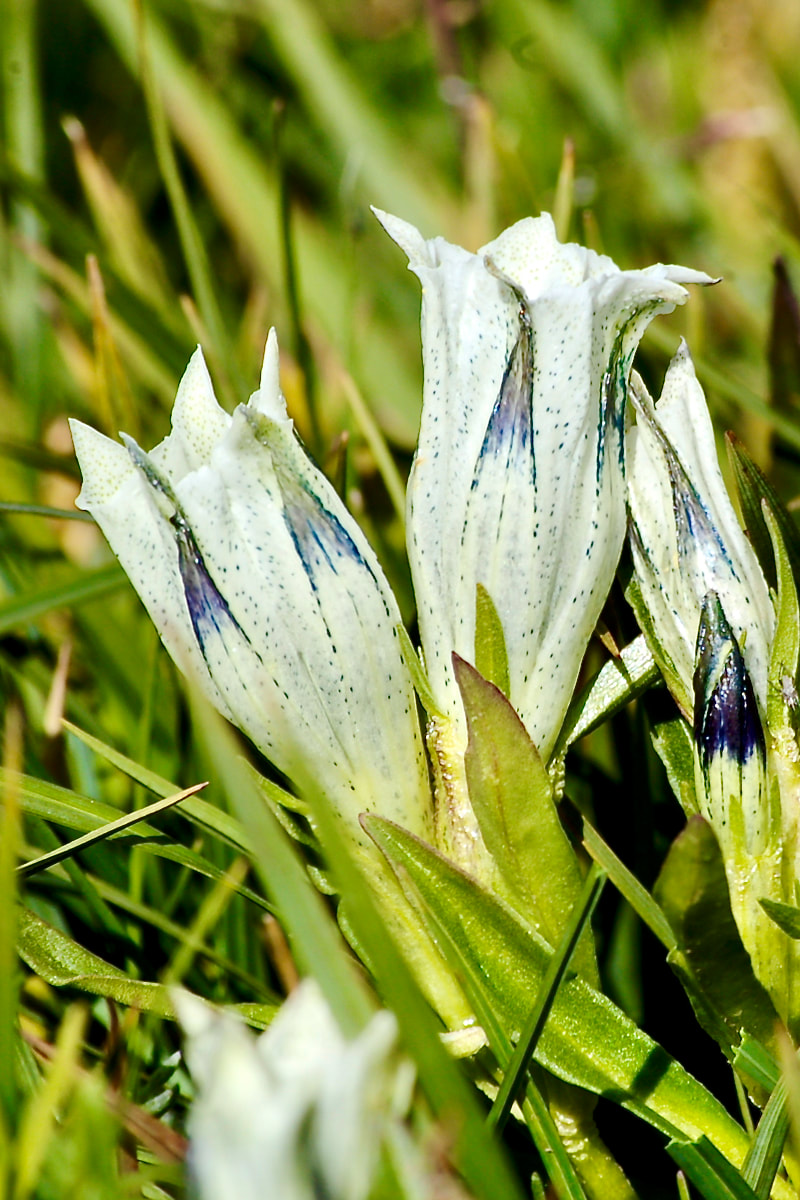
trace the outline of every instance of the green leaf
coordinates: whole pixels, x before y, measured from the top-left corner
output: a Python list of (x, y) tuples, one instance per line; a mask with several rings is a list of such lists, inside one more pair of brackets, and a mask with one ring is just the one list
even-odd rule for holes
[[(17, 951), (25, 963), (45, 981), (56, 987), (68, 986), (113, 1000), (121, 1004), (171, 1019), (176, 1019), (168, 987), (160, 983), (133, 979), (125, 972), (85, 949), (66, 934), (41, 919), (29, 909), (21, 907), (19, 911)], [(238, 1011), (256, 1027), (266, 1027), (277, 1010), (277, 1006), (265, 1004), (246, 1004), (241, 1006), (230, 1006), (232, 1011)]]
[(174, 1019), (174, 1010), (166, 987), (159, 983), (142, 981), (131, 978), (128, 974), (85, 949), (66, 934), (47, 923), (25, 907), (19, 910), (18, 939), (18, 952), (25, 963), (37, 974), (53, 986), (71, 986), (96, 995), (101, 995), (125, 1005)]
[(728, 887), (724, 864), (714, 832), (703, 818), (695, 815), (675, 840), (667, 856), (654, 889), (654, 894), (670, 923), (677, 939), (677, 946), (669, 955), (670, 963), (686, 989), (698, 1020), (718, 1042), (726, 1055), (731, 1058), (745, 1031), (768, 1047), (773, 1044), (778, 1018), (770, 999), (755, 977), (731, 912)]
[[(554, 944), (561, 936), (581, 889), (582, 879), (577, 860), (560, 822), (553, 799), (551, 781), (535, 747), (514, 709), (494, 684), (485, 681), (474, 668), (454, 654), (454, 667), (466, 714), (469, 737), (465, 758), (465, 769), (471, 803), (485, 842), (519, 908), (546, 940)], [(587, 939), (577, 957), (578, 967), (594, 979), (596, 973), (592, 943)]]
[[(357, 942), (365, 947), (367, 959), (385, 998), (396, 1013), (405, 1043), (412, 1055), (435, 1114), (451, 1121), (454, 1159), (477, 1198), (492, 1200), (498, 1195), (507, 1200), (521, 1200), (521, 1194), (500, 1147), (488, 1134), (472, 1092), (439, 1041), (435, 1019), (387, 931), (385, 920), (374, 903), (373, 894), (356, 865), (328, 805), (311, 801), (314, 815), (338, 889), (348, 903)], [(277, 904), (297, 960), (313, 973), (346, 1034), (363, 1027), (373, 1007), (327, 909), (312, 886), (289, 840), (260, 796), (237, 754), (228, 727), (207, 705), (194, 704), (193, 710), (212, 762), (255, 847), (253, 858), (266, 888)]]
[(398, 623), (396, 630), (403, 659), (410, 673), (415, 690), (426, 713), (431, 717), (438, 717), (443, 718), (444, 714), (436, 701), (426, 673), (409, 635), (404, 625)]
[(568, 969), (584, 929), (588, 926), (606, 880), (606, 874), (595, 864), (588, 874), (577, 902), (553, 955), (529, 1016), (510, 1061), (506, 1067), (502, 1085), (490, 1111), (488, 1120), (489, 1126), (502, 1128), (509, 1114), (524, 1074), (529, 1066), (558, 990)]
[(676, 942), (674, 933), (662, 910), (647, 890), (618, 857), (589, 822), (579, 814), (583, 844), (588, 853), (607, 874), (613, 884), (643, 922), (670, 952), (675, 946)]
[[(124, 755), (100, 740), (69, 722), (64, 720), (63, 727), (112, 765), (157, 795), (166, 797), (175, 793), (178, 789), (175, 784)], [(249, 847), (247, 838), (240, 823), (236, 819), (215, 806), (197, 797), (192, 797), (183, 802), (181, 813), (199, 827), (234, 848), (247, 851)], [(65, 794), (74, 797), (74, 792)], [(112, 813), (108, 806), (102, 806)], [(39, 781), (27, 781), (32, 784)]]
[[(742, 1162), (748, 1148), (748, 1137), (713, 1096), (611, 1002), (574, 974), (563, 982), (536, 1048), (535, 1060), (560, 1078), (616, 1100), (671, 1136), (681, 1132), (692, 1139), (705, 1132), (733, 1161)], [(362, 819), (365, 827), (386, 855), (423, 916), (431, 912), (474, 970), (486, 980), (496, 1012), (508, 1031), (521, 1031), (529, 1014), (531, 998), (540, 988), (553, 952), (551, 947), (513, 912), (437, 852), (389, 821), (371, 816)]]
[(507, 650), (502, 622), (490, 594), (479, 581), (476, 587), (476, 613), (474, 647), (475, 655), (475, 668), (484, 679), (496, 686), (505, 697), (510, 696), (510, 682)]

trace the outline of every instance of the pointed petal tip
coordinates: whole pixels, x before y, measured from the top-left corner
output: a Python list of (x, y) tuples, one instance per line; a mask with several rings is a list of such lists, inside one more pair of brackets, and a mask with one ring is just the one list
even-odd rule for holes
[(290, 423), (287, 413), (286, 401), (280, 386), (280, 355), (276, 329), (271, 326), (266, 341), (258, 390), (251, 395), (247, 407), (252, 411), (257, 412), (271, 420), (284, 424)]
[(134, 469), (124, 446), (79, 420), (71, 419), (69, 423), (76, 455), (83, 477), (83, 487), (75, 502), (79, 509), (88, 511), (111, 500), (125, 479)]
[(265, 346), (260, 377), (260, 390), (270, 396), (280, 391), (279, 372), (280, 368), (279, 347), (276, 329), (273, 325), (269, 330)]
[(392, 239), (406, 254), (409, 260), (409, 265), (412, 269), (416, 265), (426, 265), (429, 261), (430, 256), (428, 252), (426, 240), (415, 226), (398, 217), (372, 206), (372, 212)]

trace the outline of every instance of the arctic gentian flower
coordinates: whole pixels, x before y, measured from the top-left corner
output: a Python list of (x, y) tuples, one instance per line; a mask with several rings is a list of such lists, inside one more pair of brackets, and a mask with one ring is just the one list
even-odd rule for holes
[(309, 1200), (322, 1195), (334, 1200), (366, 1200), (372, 1186), (382, 1139), (389, 1123), (391, 1108), (391, 1077), (387, 1061), (395, 1043), (396, 1023), (391, 1013), (379, 1011), (355, 1040), (346, 1041), (314, 980), (304, 980), (284, 1004), (266, 1032), (256, 1039), (231, 1015), (217, 1012), (186, 992), (175, 995), (176, 1008), (187, 1035), (186, 1057), (198, 1090), (189, 1118), (190, 1168), (201, 1200)]
[(408, 490), (408, 542), (425, 664), (436, 701), (452, 723), (456, 744), (464, 738), (464, 721), (452, 667), (452, 652), (474, 662), (477, 584), (486, 587), (502, 622), (508, 656), (511, 700), (545, 761), (552, 750), (576, 681), (584, 651), (609, 590), (624, 538), (625, 512), (621, 469), (623, 412), (632, 357), (649, 320), (686, 300), (685, 283), (711, 283), (707, 275), (671, 265), (622, 272), (609, 258), (574, 244), (559, 244), (549, 215), (522, 220), (474, 255), (437, 237), (428, 241), (399, 218), (377, 214), (387, 230), (406, 253), (423, 286), (422, 320), (424, 392), (421, 432)]
[(78, 504), (92, 513), (132, 581), (175, 662), (301, 791), (326, 796), (354, 839), (363, 839), (357, 813), (377, 810), (424, 837), (429, 829), (430, 792), (411, 682), (400, 653), (396, 630), (401, 617), (377, 559), (331, 485), (311, 462), (294, 434), (279, 387), (277, 342), (273, 331), (268, 339), (259, 390), (230, 417), (218, 406), (201, 352), (195, 353), (181, 383), (172, 415), (173, 432), (148, 455), (129, 439), (121, 446), (77, 421), (71, 426), (84, 481)]
[[(800, 946), (766, 911), (761, 901), (783, 908), (796, 906), (798, 807), (797, 742), (776, 677), (796, 668), (796, 598), (793, 581), (785, 576), (778, 592), (778, 612), (783, 588), (793, 594), (783, 599), (787, 610), (782, 638), (777, 636), (775, 610), (757, 558), (739, 524), (719, 471), (710, 417), (687, 350), (683, 345), (668, 370), (660, 402), (655, 406), (638, 379), (631, 391), (638, 424), (628, 432), (627, 476), (632, 549), (640, 597), (635, 602), (641, 622), (666, 681), (692, 728), (696, 771), (693, 801), (714, 830), (724, 862), (732, 912), (755, 974), (769, 994), (779, 1015), (795, 1030), (800, 1019), (796, 980), (800, 967)], [(678, 787), (686, 785), (679, 767), (672, 773)], [(781, 665), (781, 653), (794, 658)]]
[(740, 647), (762, 715), (766, 709), (769, 652), (774, 628), (774, 615), (768, 588), (755, 555), (739, 523), (719, 469), (710, 417), (687, 347), (683, 344), (669, 367), (657, 408), (639, 379), (631, 392), (638, 423), (629, 431), (626, 470), (631, 526), (631, 543), (637, 580), (650, 620), (651, 637), (658, 643), (652, 647), (676, 700), (688, 719), (693, 709), (692, 686), (701, 609), (706, 595), (713, 591)]

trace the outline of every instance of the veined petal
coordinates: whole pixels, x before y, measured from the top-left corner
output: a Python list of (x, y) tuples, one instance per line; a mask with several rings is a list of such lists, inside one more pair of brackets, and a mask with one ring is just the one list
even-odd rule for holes
[(633, 392), (638, 424), (628, 434), (627, 488), (631, 522), (631, 542), (637, 577), (657, 637), (676, 670), (671, 685), (684, 712), (691, 711), (691, 685), (701, 606), (708, 591), (717, 593), (744, 657), (759, 705), (764, 712), (770, 646), (774, 627), (774, 615), (768, 589), (754, 553), (739, 524), (719, 469), (710, 417), (688, 350), (683, 343), (667, 372), (661, 399), (656, 408), (639, 380)]
[(326, 795), (353, 838), (364, 840), (356, 815), (377, 810), (424, 835), (428, 828), (430, 797), (412, 687), (398, 644), (399, 611), (373, 552), (330, 484), (312, 464), (294, 436), (278, 386), (277, 344), (273, 333), (268, 341), (260, 389), (230, 418), (216, 407), (201, 356), (195, 356), (179, 392), (172, 434), (149, 456), (128, 440), (128, 452), (76, 423), (76, 446), (86, 482), (79, 503), (93, 513), (145, 603), (175, 661), (302, 791)]
[(426, 668), (439, 705), (463, 730), (463, 717), (450, 663), (453, 650), (471, 662), (474, 657), (476, 587), (479, 582), (488, 590), (503, 624), (511, 676), (511, 698), (544, 758), (548, 757), (569, 701), (586, 645), (608, 591), (624, 537), (625, 519), (620, 464), (624, 448), (621, 433), (630, 363), (638, 341), (652, 317), (687, 298), (683, 282), (712, 282), (707, 275), (672, 266), (622, 273), (611, 260), (578, 246), (559, 244), (549, 215), (520, 222), (474, 255), (439, 238), (428, 241), (404, 221), (378, 213), (379, 219), (406, 253), (423, 286), (422, 334), (425, 381), (421, 431), (408, 490), (408, 542)]

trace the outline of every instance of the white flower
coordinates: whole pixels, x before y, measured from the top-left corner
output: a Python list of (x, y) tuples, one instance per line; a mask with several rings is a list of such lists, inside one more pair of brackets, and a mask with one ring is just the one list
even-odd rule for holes
[(641, 271), (621, 271), (610, 259), (574, 244), (560, 245), (550, 216), (522, 220), (474, 255), (439, 238), (428, 241), (399, 218), (378, 214), (386, 229), (406, 253), (423, 286), (422, 332), (425, 379), (422, 424), (408, 491), (408, 542), (425, 663), (437, 703), (463, 732), (463, 718), (451, 660), (453, 651), (474, 662), (476, 589), (479, 582), (488, 590), (503, 626), (509, 662), (511, 699), (544, 759), (550, 754), (569, 702), (583, 655), (613, 578), (625, 533), (621, 432), (631, 359), (650, 319), (686, 300), (685, 282), (712, 282), (705, 274), (661, 264)]
[(429, 788), (411, 681), (400, 652), (396, 630), (401, 616), (373, 551), (329, 482), (313, 465), (294, 434), (279, 386), (277, 341), (272, 330), (267, 345), (259, 390), (230, 417), (218, 406), (200, 350), (193, 356), (179, 389), (172, 415), (173, 432), (148, 455), (126, 437), (124, 448), (77, 421), (71, 426), (84, 481), (78, 504), (92, 513), (136, 588), (174, 661), (303, 793), (326, 795), (353, 838), (365, 840), (357, 821), (358, 812), (375, 810), (424, 836), (429, 826)]
[(370, 1191), (382, 1139), (391, 1109), (391, 1087), (387, 1061), (396, 1037), (396, 1019), (386, 1011), (376, 1013), (358, 1037), (346, 1042), (316, 983), (308, 978), (291, 994), (265, 1033), (256, 1039), (233, 1016), (216, 1012), (188, 993), (176, 993), (175, 1005), (186, 1034), (186, 1057), (198, 1090), (189, 1118), (190, 1166), (201, 1200), (315, 1200), (321, 1193), (333, 1200), (365, 1200)]
[(675, 698), (688, 717), (693, 712), (692, 685), (701, 608), (709, 591), (715, 593), (742, 653), (762, 714), (766, 711), (769, 654), (774, 628), (774, 615), (768, 589), (754, 552), (738, 521), (719, 469), (710, 417), (687, 347), (682, 344), (667, 373), (657, 408), (638, 379), (632, 393), (638, 424), (629, 430), (626, 471), (634, 564), (658, 657)]

